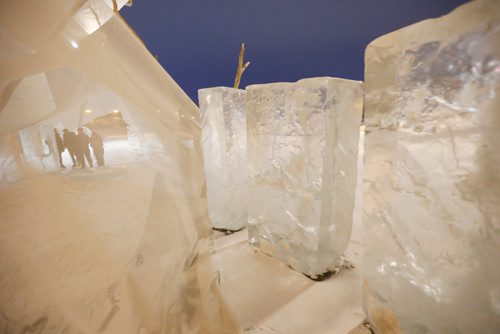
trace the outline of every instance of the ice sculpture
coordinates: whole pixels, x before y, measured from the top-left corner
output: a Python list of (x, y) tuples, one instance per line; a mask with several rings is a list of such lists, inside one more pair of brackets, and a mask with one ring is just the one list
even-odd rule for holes
[(250, 243), (290, 265), (296, 270), (313, 277), (324, 274), (340, 264), (342, 255), (348, 243), (351, 232), (356, 178), (359, 131), (362, 108), (363, 91), (361, 82), (326, 77), (300, 80), (296, 83), (279, 83), (247, 86), (247, 122), (249, 178), (248, 191), (252, 195), (249, 199), (249, 235)]
[(222, 87), (199, 89), (199, 99), (202, 122), (202, 136), (204, 164), (207, 187), (208, 214), (215, 229), (234, 231), (244, 228), (247, 224), (247, 174), (246, 141), (245, 98), (246, 94), (244, 90)]
[[(211, 273), (215, 270), (208, 259), (210, 227), (206, 213), (206, 200), (202, 194), (203, 176), (200, 141), (199, 110), (161, 66), (124, 22), (113, 11), (113, 2), (105, 0), (71, 1), (65, 0), (0, 1), (0, 319), (0, 332), (17, 333), (233, 333), (230, 313), (225, 311)], [(104, 138), (106, 166), (101, 168), (73, 168), (68, 152), (63, 153), (66, 169), (59, 169), (53, 129), (76, 128), (112, 114), (122, 114), (124, 123), (117, 129), (108, 124), (100, 134)], [(120, 7), (127, 1), (117, 0)]]
[(500, 89), (500, 1), (478, 0), (462, 6), (446, 16), (421, 22), (381, 37), (371, 43), (366, 49), (366, 83), (365, 115), (367, 124), (364, 204), (366, 247), (364, 260), (366, 281), (365, 304), (368, 317), (379, 333), (500, 333), (500, 267), (497, 262), (500, 255)]

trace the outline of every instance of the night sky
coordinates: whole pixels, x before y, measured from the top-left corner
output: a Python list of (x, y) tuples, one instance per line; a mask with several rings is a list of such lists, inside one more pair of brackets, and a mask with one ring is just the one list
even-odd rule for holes
[(143, 40), (152, 54), (158, 56), (159, 62), (193, 100), (197, 102), (197, 89), (218, 86), (233, 86), (240, 44), (244, 41), (246, 47), (245, 58), (252, 63), (243, 75), (240, 88), (252, 84), (285, 81), (296, 81), (302, 78), (322, 76), (331, 76), (359, 80), (363, 79), (363, 58), (366, 45), (379, 36), (424, 19), (442, 16), (467, 1), (458, 0), (239, 0), (135, 0), (133, 6), (123, 8), (120, 13)]

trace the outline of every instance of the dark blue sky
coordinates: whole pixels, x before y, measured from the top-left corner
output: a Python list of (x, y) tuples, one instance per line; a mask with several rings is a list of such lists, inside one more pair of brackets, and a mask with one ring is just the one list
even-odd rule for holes
[(363, 80), (363, 56), (366, 45), (375, 38), (389, 32), (424, 19), (441, 16), (467, 1), (463, 0), (245, 0), (135, 0), (132, 7), (122, 9), (121, 14), (144, 41), (152, 54), (158, 55), (160, 63), (196, 103), (198, 88), (233, 85), (240, 43), (245, 42), (246, 47), (245, 60), (250, 60), (251, 64), (242, 77), (240, 89), (250, 84), (298, 80), (302, 78), (320, 76), (332, 76), (359, 80)]

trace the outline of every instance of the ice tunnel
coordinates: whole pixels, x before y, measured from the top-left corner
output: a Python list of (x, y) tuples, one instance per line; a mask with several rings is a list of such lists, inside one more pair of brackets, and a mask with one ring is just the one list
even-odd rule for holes
[[(204, 223), (205, 202), (201, 195), (204, 180), (199, 151), (199, 110), (150, 54), (139, 39), (119, 16), (114, 14), (112, 1), (60, 1), (47, 2), (29, 1), (1, 1), (0, 22), (1, 95), (0, 100), (0, 232), (0, 297), (2, 308), (0, 331), (11, 333), (34, 330), (40, 332), (109, 333), (150, 332), (169, 323), (169, 332), (180, 333), (185, 323), (199, 324), (195, 317), (204, 317), (198, 312), (181, 312), (172, 309), (189, 307), (179, 301), (183, 287), (192, 285), (191, 294), (200, 294), (196, 270), (188, 270), (200, 248), (198, 241), (209, 229)], [(81, 169), (73, 166), (67, 150), (61, 154), (65, 168), (61, 169), (53, 129), (75, 131), (78, 127), (98, 133), (104, 141), (105, 166)], [(120, 8), (127, 1), (118, 1)]]

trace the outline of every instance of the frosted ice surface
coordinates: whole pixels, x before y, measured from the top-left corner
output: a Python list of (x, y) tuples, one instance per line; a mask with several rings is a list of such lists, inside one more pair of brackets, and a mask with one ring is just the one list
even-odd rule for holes
[[(0, 37), (10, 36), (6, 43), (0, 41), (0, 97), (0, 195), (0, 333), (79, 333), (235, 333), (225, 329), (224, 308), (209, 290), (213, 279), (205, 274), (214, 267), (202, 259), (209, 251), (208, 235), (209, 229), (205, 198), (201, 194), (203, 176), (197, 107), (165, 71), (120, 18), (113, 13), (111, 1), (95, 0), (81, 1), (51, 0), (50, 5), (37, 1), (1, 1)], [(97, 131), (104, 141), (106, 166), (97, 168), (73, 168), (69, 152), (61, 154), (67, 168), (59, 169), (59, 156), (53, 130), (67, 128), (73, 131), (82, 125)], [(84, 16), (80, 8), (92, 9), (87, 22), (98, 21), (98, 29), (89, 34), (81, 29)]]
[(202, 135), (204, 164), (207, 187), (207, 193), (208, 211), (211, 222), (215, 228), (231, 230), (239, 230), (247, 225), (247, 177), (246, 140), (245, 99), (246, 91), (237, 89), (222, 87), (199, 89), (199, 97), (202, 122)]
[(363, 91), (361, 82), (326, 77), (300, 80), (296, 83), (278, 83), (247, 86), (247, 121), (249, 181), (249, 237), (252, 244), (290, 265), (296, 270), (312, 276), (324, 273), (339, 264), (343, 253), (347, 246), (351, 233), (357, 165), (356, 167)]
[(365, 303), (368, 316), (381, 333), (390, 322), (405, 333), (500, 333), (500, 268), (498, 264), (500, 253), (500, 108), (499, 92), (500, 72), (500, 1), (473, 1), (441, 18), (421, 22), (384, 36), (372, 42), (366, 50), (366, 83), (365, 116), (367, 121), (364, 208), (365, 220), (365, 273), (367, 284)]

